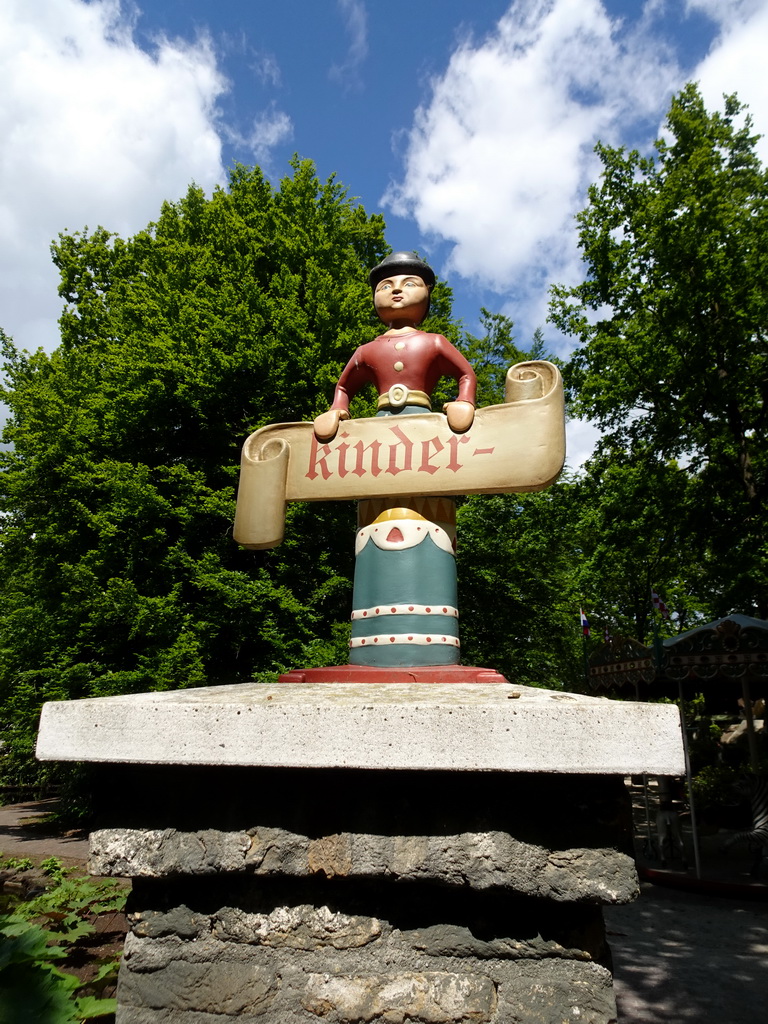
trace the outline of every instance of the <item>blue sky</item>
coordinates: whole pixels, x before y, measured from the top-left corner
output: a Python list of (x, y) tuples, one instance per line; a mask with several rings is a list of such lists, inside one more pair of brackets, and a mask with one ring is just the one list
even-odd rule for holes
[[(768, 134), (768, 78), (762, 69), (768, 47), (768, 0), (486, 0), (474, 5), (456, 1), (274, 0), (4, 0), (0, 5), (0, 133), (0, 324), (25, 349), (55, 346), (60, 302), (48, 246), (59, 231), (102, 225), (121, 234), (133, 233), (155, 217), (163, 199), (179, 198), (193, 179), (209, 191), (236, 161), (259, 163), (274, 181), (283, 176), (293, 152), (315, 160), (321, 178), (334, 173), (370, 212), (383, 212), (394, 248), (417, 248), (454, 287), (456, 313), (475, 331), (481, 305), (512, 316), (521, 345), (542, 325), (551, 348), (566, 356), (569, 344), (545, 325), (548, 286), (577, 280), (580, 272), (573, 216), (584, 204), (586, 187), (598, 174), (592, 150), (597, 139), (647, 149), (659, 131), (671, 95), (690, 79), (699, 80), (709, 107), (717, 107), (724, 92), (736, 92), (751, 108), (757, 130)], [(573, 425), (570, 440), (572, 465), (588, 450), (589, 432)]]

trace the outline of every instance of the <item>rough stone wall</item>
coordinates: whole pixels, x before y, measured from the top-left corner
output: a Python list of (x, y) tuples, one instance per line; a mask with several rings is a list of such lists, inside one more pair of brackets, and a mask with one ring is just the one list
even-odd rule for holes
[(237, 791), (221, 787), (234, 776), (196, 776), (199, 786), (176, 789), (177, 774), (143, 777), (147, 787), (133, 785), (123, 812), (124, 827), (107, 815), (92, 837), (92, 872), (133, 877), (128, 936), (118, 986), (118, 1024), (307, 1024), (487, 1022), (493, 1024), (609, 1024), (617, 1018), (600, 904), (630, 901), (638, 892), (634, 864), (624, 851), (624, 787), (615, 779), (547, 779), (478, 775), (472, 778), (423, 773), (286, 773), (264, 772), (239, 781)]
[(605, 904), (629, 902), (638, 896), (637, 881), (632, 860), (624, 853), (608, 848), (571, 848), (551, 850), (518, 840), (506, 832), (471, 832), (454, 835), (389, 836), (343, 833), (312, 838), (281, 829), (256, 827), (248, 832), (225, 833), (212, 830), (189, 833), (172, 829), (156, 830), (104, 829), (91, 834), (90, 871), (95, 875), (131, 877), (204, 876), (226, 872), (247, 872), (255, 876), (298, 877), (312, 876), (377, 878), (401, 881), (432, 881), (482, 890), (499, 887), (525, 895), (542, 897), (558, 901), (588, 900)]
[[(524, 1024), (608, 1024), (616, 1014), (600, 907), (589, 905), (564, 905), (497, 892), (474, 893), (427, 884), (387, 885), (344, 881), (323, 886), (313, 882), (294, 884), (219, 878), (201, 888), (191, 881), (138, 880), (133, 898), (131, 925), (120, 974), (118, 1024), (220, 1024), (338, 1022), (520, 1022)], [(298, 896), (314, 901), (291, 905), (287, 902), (295, 888)], [(186, 893), (197, 908), (177, 902)], [(227, 892), (238, 905), (224, 905)]]

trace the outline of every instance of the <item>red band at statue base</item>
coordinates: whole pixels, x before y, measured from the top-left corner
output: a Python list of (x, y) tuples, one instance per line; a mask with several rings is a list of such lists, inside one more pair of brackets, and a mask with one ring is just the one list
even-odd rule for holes
[(279, 683), (374, 683), (378, 684), (393, 683), (465, 683), (510, 684), (505, 677), (493, 669), (473, 666), (456, 665), (405, 667), (383, 667), (345, 664), (344, 665), (291, 670), (279, 677)]

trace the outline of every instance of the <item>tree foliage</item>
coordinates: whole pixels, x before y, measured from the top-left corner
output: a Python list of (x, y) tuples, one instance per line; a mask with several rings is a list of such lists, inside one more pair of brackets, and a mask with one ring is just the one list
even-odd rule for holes
[(565, 477), (544, 492), (530, 494), (478, 495), (467, 499), (458, 510), (458, 569), (460, 590), (462, 659), (470, 663), (492, 666), (516, 683), (566, 689), (580, 688), (583, 675), (580, 635), (578, 625), (580, 563), (576, 553), (578, 537), (573, 528), (578, 515), (578, 482)]
[(382, 217), (367, 215), (334, 180), (320, 184), (310, 162), (299, 162), (275, 190), (257, 169), (236, 168), (227, 189), (217, 189), (209, 199), (194, 185), (180, 202), (164, 204), (157, 222), (128, 240), (101, 230), (61, 236), (52, 249), (67, 307), (61, 319), (61, 345), (52, 355), (20, 353), (4, 336), (6, 383), (3, 397), (10, 409), (0, 476), (2, 602), (0, 606), (0, 691), (7, 764), (28, 766), (37, 709), (44, 700), (235, 681), (296, 664), (323, 664), (343, 659), (352, 560), (353, 512), (347, 505), (292, 506), (286, 544), (273, 552), (244, 552), (231, 541), (240, 445), (251, 431), (268, 422), (309, 419), (324, 408), (350, 351), (377, 332), (365, 271), (386, 254)]
[[(573, 486), (572, 519), (577, 540), (573, 552), (581, 602), (589, 609), (589, 618), (595, 632), (592, 643), (601, 642), (604, 629), (612, 635), (628, 636), (647, 644), (660, 623), (654, 620), (650, 596), (652, 588), (661, 594), (675, 616), (674, 631), (692, 628), (700, 615), (710, 615), (714, 596), (704, 566), (698, 561), (696, 537), (689, 525), (697, 517), (696, 482), (674, 464), (636, 462), (613, 453), (610, 457), (595, 457)], [(672, 630), (672, 623), (667, 621), (663, 632)]]
[(573, 410), (594, 419), (604, 431), (600, 457), (632, 462), (671, 482), (673, 465), (690, 478), (685, 502), (665, 501), (663, 531), (689, 531), (698, 545), (696, 560), (707, 568), (720, 615), (734, 609), (768, 615), (768, 578), (763, 521), (766, 503), (768, 362), (766, 327), (768, 317), (768, 175), (758, 159), (750, 120), (735, 97), (726, 97), (723, 113), (708, 113), (696, 87), (690, 84), (674, 99), (654, 158), (601, 145), (596, 149), (603, 165), (601, 181), (589, 189), (589, 206), (578, 216), (580, 245), (589, 276), (579, 286), (554, 288), (551, 316), (558, 327), (581, 341), (567, 372)]
[[(320, 183), (310, 162), (297, 161), (276, 189), (255, 169), (239, 167), (209, 199), (194, 185), (180, 201), (164, 203), (157, 221), (127, 240), (102, 229), (62, 235), (52, 249), (66, 306), (61, 319), (61, 345), (51, 354), (22, 352), (2, 335), (8, 420), (0, 460), (0, 731), (5, 744), (0, 775), (13, 784), (41, 778), (32, 754), (38, 711), (44, 701), (270, 678), (285, 668), (347, 662), (355, 513), (349, 503), (289, 504), (285, 541), (271, 552), (247, 552), (230, 536), (241, 445), (247, 434), (267, 423), (311, 419), (326, 408), (349, 353), (381, 331), (370, 298), (366, 272), (387, 253), (382, 217), (367, 215), (334, 180)], [(460, 595), (465, 660), (497, 667), (521, 683), (562, 685), (579, 665), (573, 561), (565, 523), (574, 505), (568, 485), (549, 494), (468, 499), (460, 511)], [(450, 287), (438, 282), (424, 329), (447, 335), (477, 367), (480, 404), (502, 402), (507, 366), (545, 350), (540, 331), (529, 354), (517, 347), (508, 318), (483, 310), (483, 336), (474, 338), (452, 319)], [(371, 392), (354, 398), (352, 415), (372, 415), (376, 397)], [(436, 406), (455, 395), (455, 381), (442, 380), (434, 396)]]

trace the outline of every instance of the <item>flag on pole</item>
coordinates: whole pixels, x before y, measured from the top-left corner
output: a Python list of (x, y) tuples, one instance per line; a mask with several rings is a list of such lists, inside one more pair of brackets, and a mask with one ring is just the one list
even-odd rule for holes
[(582, 608), (580, 608), (580, 619), (582, 628), (582, 632), (585, 637), (590, 635), (590, 629), (588, 620)]
[(653, 605), (660, 613), (664, 619), (670, 619), (670, 613), (665, 603), (657, 593), (651, 587), (651, 597)]

